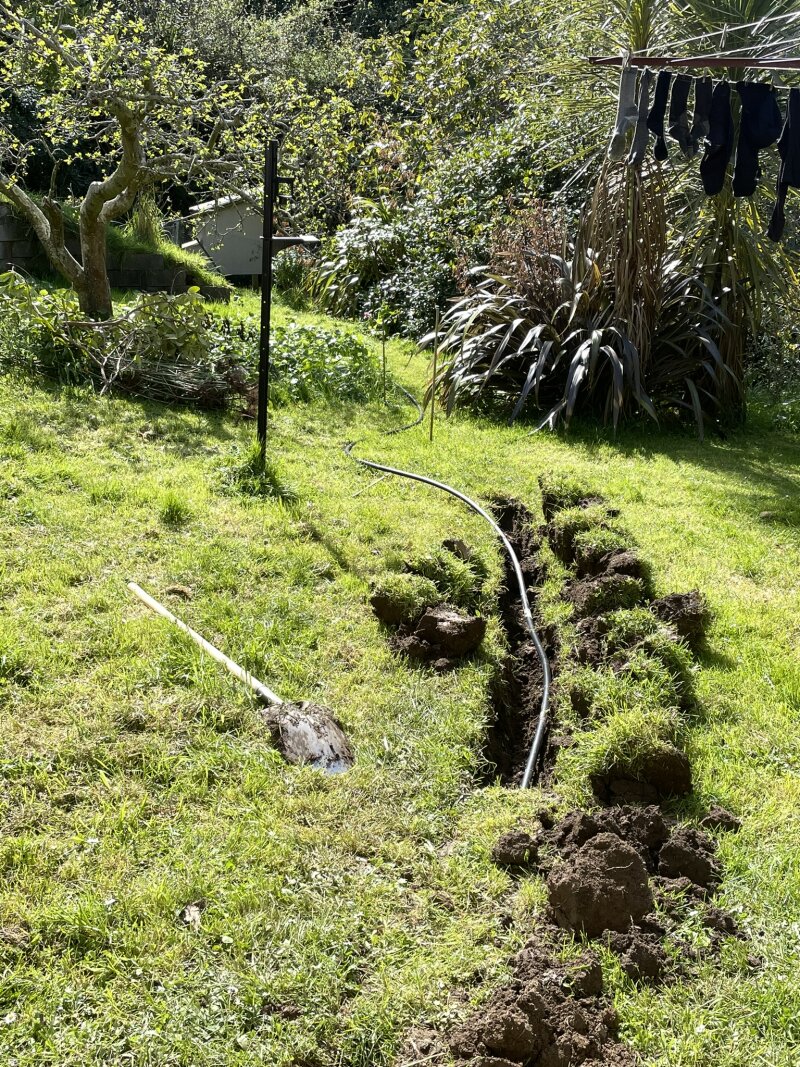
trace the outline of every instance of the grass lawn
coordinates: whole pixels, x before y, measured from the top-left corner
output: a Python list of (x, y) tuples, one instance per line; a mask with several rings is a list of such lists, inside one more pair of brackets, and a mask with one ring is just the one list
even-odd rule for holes
[[(461, 535), (499, 565), (491, 538), (478, 519), (422, 486), (375, 479), (342, 455), (342, 441), (364, 437), (360, 453), (429, 473), (480, 497), (510, 492), (537, 508), (539, 471), (564, 470), (608, 496), (652, 564), (659, 594), (699, 586), (717, 614), (696, 682), (702, 710), (688, 733), (697, 794), (678, 811), (690, 818), (714, 800), (744, 816), (744, 829), (721, 842), (727, 871), (720, 902), (735, 914), (752, 939), (662, 990), (638, 989), (605, 959), (627, 1038), (650, 1064), (791, 1067), (800, 1054), (800, 439), (774, 434), (756, 420), (747, 432), (705, 443), (647, 428), (623, 433), (579, 432), (566, 439), (461, 417), (439, 424), (433, 446), (424, 428), (382, 439), (378, 429), (404, 420), (405, 407), (283, 407), (272, 413), (270, 446), (298, 499), (286, 504), (230, 491), (224, 472), (242, 459), (253, 434), (251, 423), (2, 378), (0, 385), (0, 768), (0, 1062), (14, 1067), (300, 1065), (367, 1067), (393, 1062), (408, 1027), (458, 1018), (502, 976), (509, 954), (533, 932), (545, 895), (535, 876), (515, 883), (489, 860), (496, 834), (540, 808), (543, 795), (479, 786), (487, 686), (502, 643), (493, 621), (483, 658), (443, 677), (397, 660), (367, 605), (369, 581), (409, 553)], [(336, 779), (284, 764), (270, 747), (250, 695), (125, 590), (128, 579), (136, 580), (287, 699), (311, 699), (335, 709), (357, 749), (356, 768)], [(392, 343), (391, 366), (395, 378), (421, 391), (425, 361)], [(198, 902), (200, 925), (182, 922), (182, 908)], [(167, 594), (175, 583), (193, 590), (189, 602)], [(747, 967), (747, 953), (762, 955), (763, 967)], [(230, 314), (256, 309), (250, 296)]]

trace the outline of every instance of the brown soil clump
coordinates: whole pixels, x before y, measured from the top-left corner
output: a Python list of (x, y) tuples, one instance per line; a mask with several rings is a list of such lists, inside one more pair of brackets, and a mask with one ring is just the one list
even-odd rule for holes
[(740, 819), (725, 808), (715, 805), (709, 811), (700, 822), (700, 826), (703, 830), (707, 830), (727, 832), (737, 832), (741, 827), (742, 823)]
[(603, 804), (652, 804), (668, 798), (689, 795), (693, 787), (690, 761), (685, 752), (665, 742), (658, 752), (648, 756), (637, 768), (635, 778), (625, 767), (613, 767), (605, 775), (592, 777), (591, 784), (596, 796)]
[(672, 626), (693, 651), (697, 651), (702, 645), (706, 630), (711, 618), (711, 613), (706, 599), (698, 589), (685, 594), (673, 593), (651, 603), (650, 610), (662, 621)]
[(393, 649), (411, 659), (433, 664), (434, 668), (440, 671), (449, 670), (456, 666), (458, 661), (475, 652), (483, 640), (486, 630), (486, 621), (483, 617), (469, 615), (450, 605), (442, 604), (428, 609), (413, 623), (400, 625), (390, 642)]
[(605, 552), (592, 548), (579, 551), (576, 561), (577, 574), (581, 578), (588, 578), (613, 575), (624, 575), (644, 581), (648, 576), (648, 568), (642, 559), (633, 551), (624, 549), (615, 549)]
[(607, 930), (625, 931), (651, 911), (654, 904), (645, 866), (638, 852), (614, 833), (601, 833), (593, 837), (570, 858), (553, 868), (547, 882), (550, 905), (558, 925), (576, 931), (581, 931), (590, 937), (598, 937)]
[(644, 596), (643, 585), (639, 580), (620, 573), (602, 575), (597, 578), (583, 580), (568, 584), (565, 588), (564, 597), (573, 606), (575, 619), (582, 619), (588, 616), (607, 612), (617, 608), (631, 608), (641, 602)]
[(508, 868), (528, 868), (535, 867), (538, 862), (538, 843), (535, 838), (521, 830), (512, 830), (500, 836), (492, 851), (492, 860), (496, 865)]
[(704, 833), (690, 827), (679, 827), (662, 847), (659, 856), (659, 874), (667, 878), (675, 879), (685, 877), (698, 886), (705, 889), (717, 886), (721, 880), (721, 870), (715, 858), (716, 848), (714, 841)]
[(509, 1067), (521, 1064), (539, 1067), (574, 1067), (584, 1064), (594, 1067), (632, 1067), (637, 1062), (632, 1052), (617, 1041), (618, 1020), (610, 1002), (603, 994), (602, 972), (596, 955), (588, 950), (576, 959), (561, 962), (552, 952), (559, 933), (551, 930), (546, 938), (530, 942), (515, 958), (511, 982), (496, 993), (473, 1016), (451, 1033), (448, 1043), (458, 1062), (473, 1067)]

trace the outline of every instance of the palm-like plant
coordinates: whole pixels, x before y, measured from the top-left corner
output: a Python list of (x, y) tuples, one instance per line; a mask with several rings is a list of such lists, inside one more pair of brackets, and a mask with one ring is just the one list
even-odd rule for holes
[[(700, 278), (685, 273), (680, 262), (663, 249), (638, 284), (639, 293), (649, 302), (645, 312), (622, 319), (620, 306), (637, 307), (632, 293), (618, 294), (619, 277), (627, 284), (628, 274), (601, 260), (589, 246), (556, 246), (553, 227), (527, 216), (516, 243), (508, 242), (493, 268), (478, 268), (471, 291), (451, 308), (444, 320), (446, 332), (439, 349), (445, 360), (436, 382), (449, 412), (459, 403), (477, 404), (488, 394), (505, 405), (513, 422), (531, 400), (548, 410), (540, 425), (554, 427), (559, 420), (569, 421), (579, 406), (616, 425), (624, 415), (643, 411), (655, 419), (657, 406), (680, 406), (693, 410), (702, 434), (704, 417), (716, 415), (717, 396), (728, 373), (716, 341), (727, 323)], [(647, 315), (646, 332), (641, 321)]]

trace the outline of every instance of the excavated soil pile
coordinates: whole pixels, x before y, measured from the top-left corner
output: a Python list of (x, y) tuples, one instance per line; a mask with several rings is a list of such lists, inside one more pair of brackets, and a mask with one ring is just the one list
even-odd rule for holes
[[(475, 652), (482, 642), (486, 632), (486, 619), (470, 614), (453, 605), (444, 602), (426, 607), (409, 619), (406, 604), (386, 591), (378, 589), (373, 592), (370, 601), (374, 613), (381, 622), (397, 629), (390, 642), (393, 650), (415, 661), (432, 664), (435, 670), (442, 672), (453, 669), (460, 661)], [(469, 559), (470, 551), (462, 541), (445, 541), (443, 547), (463, 559)]]
[(435, 607), (428, 608), (420, 618), (413, 623), (400, 626), (391, 641), (392, 648), (411, 659), (431, 663), (436, 670), (443, 671), (452, 669), (459, 661), (477, 650), (485, 635), (487, 622), (482, 617), (468, 615), (451, 605), (441, 604)]
[(603, 995), (602, 971), (597, 957), (590, 949), (570, 961), (559, 960), (556, 953), (565, 940), (561, 931), (550, 928), (524, 948), (514, 960), (512, 980), (495, 994), (470, 1018), (449, 1035), (449, 1046), (457, 1062), (475, 1067), (511, 1067), (516, 1064), (543, 1067), (572, 1067), (578, 1065), (632, 1067), (637, 1062), (631, 1051), (616, 1040), (618, 1025), (617, 1016), (608, 998)]
[[(592, 815), (576, 809), (554, 823), (546, 811), (540, 815), (541, 828), (531, 834), (520, 828), (501, 836), (493, 851), (494, 861), (507, 868), (533, 869), (546, 876), (551, 918), (558, 927), (594, 938), (602, 937), (619, 957), (624, 971), (635, 980), (658, 981), (666, 974), (669, 957), (663, 946), (688, 900), (700, 915), (708, 932), (712, 950), (727, 936), (741, 936), (732, 917), (710, 903), (722, 876), (715, 841), (706, 834), (666, 818), (657, 807), (618, 806)], [(716, 827), (735, 829), (739, 821), (722, 809), (712, 809), (708, 816)]]
[[(565, 583), (563, 596), (572, 606), (576, 629), (576, 643), (571, 654), (579, 664), (592, 667), (607, 665), (619, 673), (639, 651), (648, 652), (647, 637), (622, 649), (609, 646), (609, 611), (645, 606), (663, 624), (662, 639), (676, 642), (683, 641), (694, 654), (702, 647), (710, 612), (705, 598), (696, 590), (683, 594), (676, 593), (657, 600), (650, 599), (648, 567), (631, 548), (617, 548), (601, 554), (580, 546), (551, 520), (543, 531), (556, 555), (567, 565), (575, 567), (578, 577)], [(633, 777), (626, 765), (614, 766), (590, 780), (596, 797), (603, 804), (656, 803), (669, 797), (688, 795), (692, 790), (691, 766), (685, 752), (665, 741), (656, 752), (643, 756)], [(585, 693), (577, 689), (571, 694), (573, 709), (583, 718), (590, 713)], [(569, 743), (569, 739), (554, 737), (546, 757), (547, 765), (553, 763), (559, 747)], [(692, 703), (691, 692), (681, 695), (684, 708)]]
[[(492, 685), (491, 696), (492, 714), (483, 754), (490, 766), (489, 779), (499, 778), (504, 784), (516, 784), (521, 778), (538, 721), (541, 704), (543, 679), (541, 664), (524, 622), (519, 597), (517, 580), (510, 559), (503, 553), (504, 579), (499, 605), (500, 616), (508, 639), (509, 650), (501, 670)], [(536, 588), (543, 581), (544, 572), (538, 558), (541, 544), (533, 515), (524, 505), (515, 500), (503, 498), (493, 501), (493, 511), (497, 522), (510, 541), (519, 559), (534, 617), (536, 613)], [(538, 630), (552, 668), (558, 652), (558, 640), (554, 629), (545, 627)]]

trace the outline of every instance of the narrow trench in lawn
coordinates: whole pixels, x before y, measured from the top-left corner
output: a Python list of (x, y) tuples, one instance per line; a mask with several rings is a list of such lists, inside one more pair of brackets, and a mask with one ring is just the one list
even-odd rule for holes
[[(491, 713), (483, 753), (487, 765), (483, 780), (484, 785), (498, 781), (505, 786), (519, 786), (540, 716), (543, 685), (542, 666), (525, 624), (511, 561), (504, 552), (504, 580), (499, 602), (499, 615), (507, 637), (508, 649), (501, 669), (491, 683), (490, 694)], [(536, 521), (530, 510), (522, 502), (509, 498), (496, 498), (492, 503), (492, 510), (499, 525), (510, 541), (518, 557), (525, 580), (536, 626), (552, 668), (558, 653), (558, 636), (554, 627), (542, 627), (537, 617), (538, 590), (545, 575), (538, 557), (540, 544)]]

